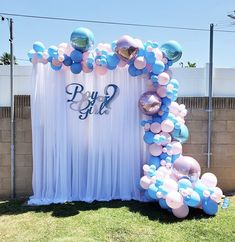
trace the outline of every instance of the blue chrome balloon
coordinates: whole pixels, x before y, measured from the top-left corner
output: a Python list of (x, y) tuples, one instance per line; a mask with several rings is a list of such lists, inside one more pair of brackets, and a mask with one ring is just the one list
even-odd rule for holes
[(72, 32), (70, 39), (71, 45), (72, 45), (74, 49), (79, 50), (82, 52), (84, 52), (90, 49), (94, 44), (94, 35), (91, 30), (90, 30), (86, 28), (81, 27), (76, 29)]
[(178, 42), (174, 41), (171, 41), (167, 42), (160, 47), (161, 50), (165, 55), (168, 59), (174, 62), (178, 61), (181, 58), (182, 54), (182, 48), (179, 44)]
[(187, 126), (183, 124), (181, 124), (180, 127), (180, 129), (175, 129), (172, 133), (172, 135), (173, 139), (178, 141), (182, 144), (186, 142), (188, 140), (189, 136), (189, 132)]

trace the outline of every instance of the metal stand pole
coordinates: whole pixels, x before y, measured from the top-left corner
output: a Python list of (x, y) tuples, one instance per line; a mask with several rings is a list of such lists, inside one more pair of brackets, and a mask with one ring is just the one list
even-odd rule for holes
[(13, 43), (13, 19), (11, 18), (9, 19), (10, 27), (10, 36), (9, 40), (10, 44), (10, 53), (11, 57), (10, 70), (10, 77), (11, 95), (11, 198), (14, 199), (15, 197), (15, 124), (14, 105), (14, 92), (13, 71), (14, 64)]
[(208, 103), (208, 131), (207, 154), (207, 168), (210, 168), (211, 162), (211, 155), (212, 155), (211, 151), (211, 147), (212, 129), (212, 91), (213, 85), (212, 87), (213, 75), (213, 37), (214, 25), (212, 24), (210, 24), (210, 43), (209, 62), (209, 84)]

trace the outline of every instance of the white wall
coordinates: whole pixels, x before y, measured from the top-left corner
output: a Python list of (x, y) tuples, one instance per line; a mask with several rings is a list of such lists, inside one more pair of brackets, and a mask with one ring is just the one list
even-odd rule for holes
[[(179, 96), (207, 96), (208, 90), (208, 65), (206, 65), (205, 68), (172, 68), (173, 78), (177, 79), (180, 83)], [(213, 78), (213, 96), (222, 97), (235, 97), (235, 69), (227, 68), (215, 68)], [(31, 91), (31, 66), (15, 66), (14, 71), (14, 95), (29, 95)], [(10, 106), (10, 79), (9, 75), (10, 71), (10, 66), (0, 66), (0, 106)]]

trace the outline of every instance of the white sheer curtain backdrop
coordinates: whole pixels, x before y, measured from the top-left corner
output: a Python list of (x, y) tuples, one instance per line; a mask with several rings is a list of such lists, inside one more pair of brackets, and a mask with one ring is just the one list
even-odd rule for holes
[[(130, 76), (126, 68), (119, 68), (114, 71), (109, 71), (106, 75), (101, 76), (94, 73), (74, 75), (68, 70), (53, 71), (49, 66), (40, 63), (33, 66), (32, 82), (33, 86), (31, 98), (32, 114), (33, 158), (33, 194), (28, 203), (37, 205), (55, 203), (63, 203), (67, 201), (82, 201), (91, 202), (95, 200), (104, 201), (115, 199), (129, 200), (131, 199), (142, 200), (139, 183), (142, 172), (142, 166), (145, 159), (145, 146), (142, 138), (143, 132), (140, 125), (141, 115), (138, 109), (138, 99), (145, 90), (145, 82), (139, 78), (134, 78)], [(71, 110), (68, 99), (72, 97), (66, 93), (66, 86), (71, 83), (81, 83), (84, 87), (84, 91), (98, 91), (100, 95), (104, 95), (104, 88), (109, 84), (115, 84), (120, 88), (119, 95), (111, 104), (111, 109), (109, 115), (89, 115), (85, 120), (81, 120), (77, 111)]]

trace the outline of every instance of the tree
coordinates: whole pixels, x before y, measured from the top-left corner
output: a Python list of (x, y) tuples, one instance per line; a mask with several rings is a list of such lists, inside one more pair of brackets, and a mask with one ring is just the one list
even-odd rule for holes
[(196, 63), (193, 63), (189, 61), (187, 63), (188, 65), (184, 67), (195, 68), (196, 68)]
[[(11, 63), (11, 55), (9, 53), (5, 52), (4, 52), (0, 58), (0, 65), (10, 65)], [(14, 55), (14, 64), (17, 65), (16, 59)]]

